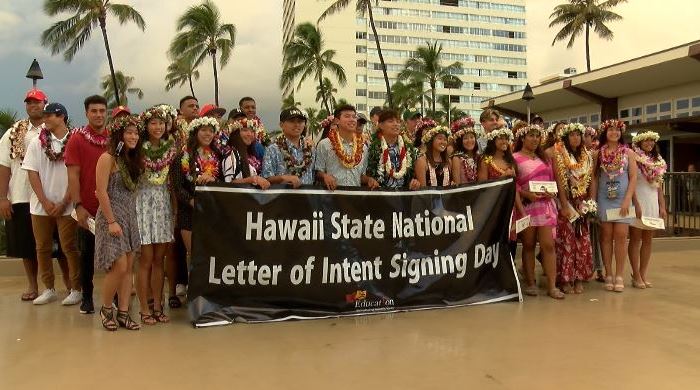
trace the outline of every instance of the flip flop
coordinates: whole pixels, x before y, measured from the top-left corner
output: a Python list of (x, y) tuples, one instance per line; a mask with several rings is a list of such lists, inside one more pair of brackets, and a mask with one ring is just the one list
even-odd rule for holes
[(36, 292), (29, 292), (27, 293), (23, 293), (21, 296), (21, 300), (26, 302), (27, 301), (31, 301), (35, 300), (38, 296), (38, 293)]

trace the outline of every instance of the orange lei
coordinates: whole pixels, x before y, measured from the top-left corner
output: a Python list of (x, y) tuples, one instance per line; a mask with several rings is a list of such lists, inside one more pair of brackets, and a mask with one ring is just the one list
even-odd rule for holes
[(349, 155), (345, 154), (341, 144), (340, 138), (336, 130), (330, 130), (328, 135), (331, 145), (337, 157), (346, 168), (353, 168), (359, 164), (362, 161), (364, 141), (360, 135), (355, 134), (353, 138), (353, 152)]

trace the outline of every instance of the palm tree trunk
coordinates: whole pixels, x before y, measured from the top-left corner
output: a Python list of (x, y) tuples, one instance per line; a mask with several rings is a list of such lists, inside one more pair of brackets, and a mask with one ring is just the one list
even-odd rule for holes
[(389, 107), (393, 107), (393, 103), (390, 85), (385, 63), (382, 52), (373, 16), (371, 2), (368, 2), (368, 11), (370, 23), (375, 39), (375, 42), (377, 49), (382, 69), (387, 95), (387, 100)]
[(322, 98), (322, 102), (329, 115), (332, 115), (332, 112), (329, 107), (327, 100), (327, 96), (322, 80), (323, 80), (322, 75), (323, 74), (319, 74), (319, 80), (320, 90)]
[(216, 63), (216, 50), (212, 50), (211, 52), (213, 64), (213, 70), (215, 86), (215, 104), (218, 108), (219, 104), (219, 98), (218, 79), (218, 75)]
[(192, 78), (191, 74), (189, 75), (188, 76), (189, 85), (191, 92), (191, 96), (196, 97), (193, 88)]
[(107, 35), (106, 28), (106, 17), (104, 16), (99, 17), (99, 22), (101, 29), (103, 37), (107, 55), (110, 72), (114, 90), (115, 101), (117, 106), (121, 105), (120, 97), (112, 58)]
[(431, 87), (431, 96), (432, 100), (431, 104), (432, 110), (432, 115), (435, 115), (436, 107), (436, 83), (431, 81), (430, 85)]
[(590, 33), (589, 30), (589, 24), (587, 21), (586, 26), (586, 43), (585, 41), (586, 49), (586, 53), (587, 71), (589, 72), (591, 71), (590, 58), (589, 38)]

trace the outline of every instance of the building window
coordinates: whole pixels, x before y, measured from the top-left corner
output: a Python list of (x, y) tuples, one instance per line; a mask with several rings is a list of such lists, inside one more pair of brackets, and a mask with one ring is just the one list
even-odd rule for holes
[(363, 103), (357, 103), (356, 106), (357, 111), (362, 111), (366, 112), (367, 110), (367, 105)]
[(676, 110), (687, 110), (689, 107), (689, 103), (690, 103), (689, 99), (680, 99), (676, 101)]
[(630, 116), (629, 113), (629, 109), (623, 109), (625, 110), (621, 110), (619, 115), (621, 119), (622, 118), (628, 118)]
[(450, 95), (450, 103), (460, 103), (460, 96), (458, 95)]
[(518, 77), (518, 72), (510, 71), (508, 73), (508, 78), (510, 78), (517, 79)]
[(361, 83), (366, 83), (367, 81), (367, 77), (368, 76), (359, 74), (357, 75), (356, 76), (356, 82)]
[(356, 67), (363, 68), (365, 68), (367, 65), (367, 61), (365, 60), (357, 60), (356, 63)]
[(458, 0), (440, 0), (440, 5), (457, 7), (458, 5)]
[(669, 102), (664, 102), (659, 104), (659, 112), (662, 113), (666, 113), (671, 111), (671, 103)]
[(365, 46), (357, 45), (356, 48), (356, 53), (361, 54), (366, 53), (367, 51), (367, 47)]
[(477, 82), (474, 83), (474, 88), (472, 89), (477, 90), (481, 90), (481, 83)]
[(365, 89), (356, 89), (356, 96), (360, 96), (363, 97), (367, 96), (367, 90)]
[(650, 115), (658, 113), (657, 112), (657, 105), (653, 104), (655, 105), (647, 105), (646, 108), (646, 115)]
[(600, 120), (599, 114), (593, 114), (591, 115), (590, 116), (590, 123), (593, 124), (598, 124)]
[(367, 33), (365, 32), (356, 32), (356, 39), (361, 40), (366, 40), (367, 38)]
[(587, 116), (582, 116), (578, 118), (578, 123), (585, 124), (587, 124)]

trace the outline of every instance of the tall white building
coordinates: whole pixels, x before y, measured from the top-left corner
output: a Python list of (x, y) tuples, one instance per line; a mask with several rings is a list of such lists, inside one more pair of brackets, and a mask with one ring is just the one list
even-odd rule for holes
[[(470, 1), (466, 0), (381, 0), (373, 13), (391, 85), (395, 82), (407, 59), (413, 56), (417, 47), (435, 41), (443, 45), (443, 66), (458, 61), (462, 63), (463, 74), (458, 75), (463, 82), (461, 89), (447, 89), (439, 83), (436, 95), (450, 95), (453, 105), (478, 118), (481, 102), (490, 98), (523, 89), (527, 80), (525, 0)], [(326, 48), (338, 51), (334, 60), (344, 67), (348, 81), (346, 87), (339, 87), (337, 80), (331, 79), (339, 91), (334, 96), (345, 99), (364, 113), (385, 102), (386, 90), (374, 38), (367, 15), (361, 17), (355, 13), (355, 2), (351, 1), (345, 10), (327, 18), (320, 25)], [(283, 40), (287, 42), (292, 39), (295, 26), (305, 22), (315, 23), (322, 12), (334, 0), (284, 0)], [(305, 106), (319, 107), (315, 101), (317, 81), (309, 80), (295, 95), (296, 100)]]

